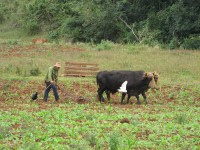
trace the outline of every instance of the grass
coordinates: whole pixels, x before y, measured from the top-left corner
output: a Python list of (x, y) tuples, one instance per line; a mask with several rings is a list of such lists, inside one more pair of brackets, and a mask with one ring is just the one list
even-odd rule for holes
[[(178, 50), (162, 50), (158, 48), (152, 48), (141, 45), (127, 45), (115, 44), (107, 42), (97, 45), (84, 44), (82, 43), (73, 44), (61, 42), (57, 44), (51, 43), (47, 43), (43, 45), (32, 45), (28, 37), (26, 40), (14, 36), (11, 43), (10, 34), (7, 38), (0, 38), (0, 55), (11, 54), (12, 49), (15, 49), (22, 54), (27, 55), (18, 57), (14, 56), (1, 57), (0, 64), (0, 137), (0, 149), (71, 149), (75, 150), (80, 149), (92, 150), (123, 149), (129, 150), (136, 149), (200, 149), (200, 128), (199, 124), (200, 120), (200, 105), (199, 101), (200, 97), (200, 71), (199, 67), (200, 61), (200, 51)], [(52, 102), (53, 98), (52, 92), (50, 95), (50, 103), (43, 103), (42, 101), (44, 86), (43, 81), (48, 67), (54, 64), (57, 61), (61, 62), (62, 66), (59, 74), (64, 74), (64, 65), (66, 61), (95, 62), (99, 64), (100, 70), (137, 70), (156, 71), (160, 73), (160, 79), (161, 91), (154, 92), (150, 90), (147, 94), (149, 104), (136, 105), (136, 99), (132, 97), (131, 100), (133, 104), (125, 105), (120, 105), (120, 94), (111, 97), (111, 104), (100, 104), (96, 99), (96, 85), (95, 78), (85, 78), (59, 77), (59, 83), (64, 91), (59, 91), (62, 102), (57, 104)], [(30, 102), (30, 95), (37, 90), (39, 90), (39, 102)], [(38, 67), (41, 72), (40, 76), (30, 76), (30, 70)], [(81, 96), (87, 101), (82, 104), (77, 103), (76, 99)], [(119, 123), (122, 118), (128, 118), (131, 123)], [(84, 51), (77, 51), (78, 48), (84, 49)]]
[[(110, 149), (130, 149), (139, 148), (141, 149), (146, 148), (161, 149), (165, 148), (172, 149), (199, 149), (199, 132), (200, 130), (198, 122), (200, 118), (198, 116), (199, 108), (195, 107), (187, 113), (187, 106), (173, 107), (168, 107), (163, 111), (155, 110), (158, 106), (143, 107), (140, 112), (135, 112), (132, 109), (125, 111), (119, 108), (112, 108), (116, 111), (110, 114), (104, 111), (104, 106), (96, 104), (90, 105), (62, 104), (58, 107), (55, 105), (48, 104), (49, 109), (38, 110), (38, 104), (28, 104), (32, 107), (26, 107), (22, 110), (13, 108), (11, 112), (5, 111), (1, 112), (1, 120), (5, 120), (1, 124), (2, 131), (1, 134), (1, 148), (27, 149), (40, 146), (40, 149), (58, 149), (63, 146), (68, 149), (106, 149), (110, 146)], [(125, 124), (121, 124), (117, 121), (123, 117), (127, 117), (132, 121), (138, 123)], [(184, 111), (189, 117), (175, 114), (180, 111)], [(92, 116), (89, 120), (88, 118), (88, 113)], [(30, 112), (31, 108), (35, 111)], [(155, 113), (151, 113), (153, 109)]]
[[(135, 46), (135, 49), (139, 52), (135, 53), (130, 53), (130, 45), (117, 45), (112, 46), (112, 50), (107, 51), (101, 50), (102, 51), (95, 50), (95, 46), (91, 46), (86, 44), (79, 44), (75, 45), (67, 44), (60, 45), (52, 44), (46, 44), (45, 46), (41, 45), (37, 45), (31, 49), (29, 53), (25, 52), (22, 47), (17, 49), (19, 51), (23, 54), (30, 54), (22, 59), (21, 58), (17, 58), (10, 60), (6, 58), (2, 58), (0, 66), (2, 72), (1, 74), (6, 76), (11, 74), (15, 75), (17, 68), (20, 70), (22, 75), (27, 76), (32, 68), (39, 68), (42, 72), (41, 77), (46, 73), (46, 68), (58, 61), (62, 64), (61, 74), (65, 73), (64, 72), (64, 65), (66, 61), (91, 62), (95, 62), (99, 64), (100, 70), (137, 70), (156, 71), (161, 74), (161, 80), (164, 84), (185, 83), (197, 82), (200, 80), (199, 73), (198, 65), (200, 64), (200, 54), (198, 51), (176, 50), (171, 51), (169, 50), (162, 50), (154, 48), (150, 48), (145, 46)], [(71, 47), (75, 48), (78, 47), (84, 47), (85, 51), (66, 51), (64, 52), (60, 49), (68, 49)], [(8, 48), (9, 44), (7, 44), (7, 51), (0, 51), (1, 54), (10, 52), (12, 48)], [(0, 48), (5, 50), (5, 45), (2, 45)], [(16, 45), (11, 46), (15, 47)]]

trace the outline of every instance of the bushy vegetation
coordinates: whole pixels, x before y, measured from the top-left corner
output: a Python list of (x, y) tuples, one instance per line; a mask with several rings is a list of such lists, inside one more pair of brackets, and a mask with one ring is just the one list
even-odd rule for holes
[(41, 72), (39, 68), (39, 67), (35, 68), (32, 68), (30, 71), (30, 75), (35, 76), (37, 76), (41, 74)]
[(20, 1), (14, 0), (2, 0), (0, 3), (0, 24), (10, 21), (18, 25), (16, 26), (22, 28), (30, 35), (34, 35), (44, 33), (50, 38), (56, 40), (60, 38), (76, 42), (78, 41), (99, 43), (103, 40), (108, 40), (114, 42), (122, 43), (137, 42), (151, 45), (160, 44), (164, 45), (172, 49), (179, 47), (182, 47), (188, 49), (199, 49), (198, 42), (193, 38), (199, 38), (200, 30), (200, 20), (199, 16), (200, 10), (200, 2), (192, 0), (162, 0), (154, 1), (142, 0), (138, 1), (134, 0), (121, 0), (117, 1), (105, 0), (94, 0), (92, 1), (84, 0), (24, 0)]
[(200, 49), (200, 37), (199, 39), (195, 38), (188, 38), (190, 39), (185, 39), (182, 45), (185, 49)]

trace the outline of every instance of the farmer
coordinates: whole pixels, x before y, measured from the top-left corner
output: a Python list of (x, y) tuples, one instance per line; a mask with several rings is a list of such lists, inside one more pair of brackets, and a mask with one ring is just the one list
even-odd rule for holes
[(53, 66), (49, 67), (48, 71), (46, 75), (45, 80), (46, 88), (44, 92), (44, 101), (47, 102), (49, 91), (50, 93), (51, 88), (52, 88), (55, 99), (55, 101), (58, 101), (59, 100), (59, 96), (57, 90), (58, 73), (58, 72), (61, 67), (61, 66), (58, 62)]

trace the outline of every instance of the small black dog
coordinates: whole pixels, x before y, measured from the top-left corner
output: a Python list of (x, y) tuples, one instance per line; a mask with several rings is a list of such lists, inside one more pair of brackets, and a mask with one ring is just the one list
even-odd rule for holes
[(38, 92), (37, 92), (33, 94), (31, 98), (33, 99), (31, 100), (37, 100), (38, 96)]

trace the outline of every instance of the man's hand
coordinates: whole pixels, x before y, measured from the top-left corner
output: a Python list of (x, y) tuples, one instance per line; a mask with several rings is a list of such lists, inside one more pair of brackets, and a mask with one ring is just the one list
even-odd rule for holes
[(51, 81), (51, 84), (54, 84), (55, 82), (56, 81)]

